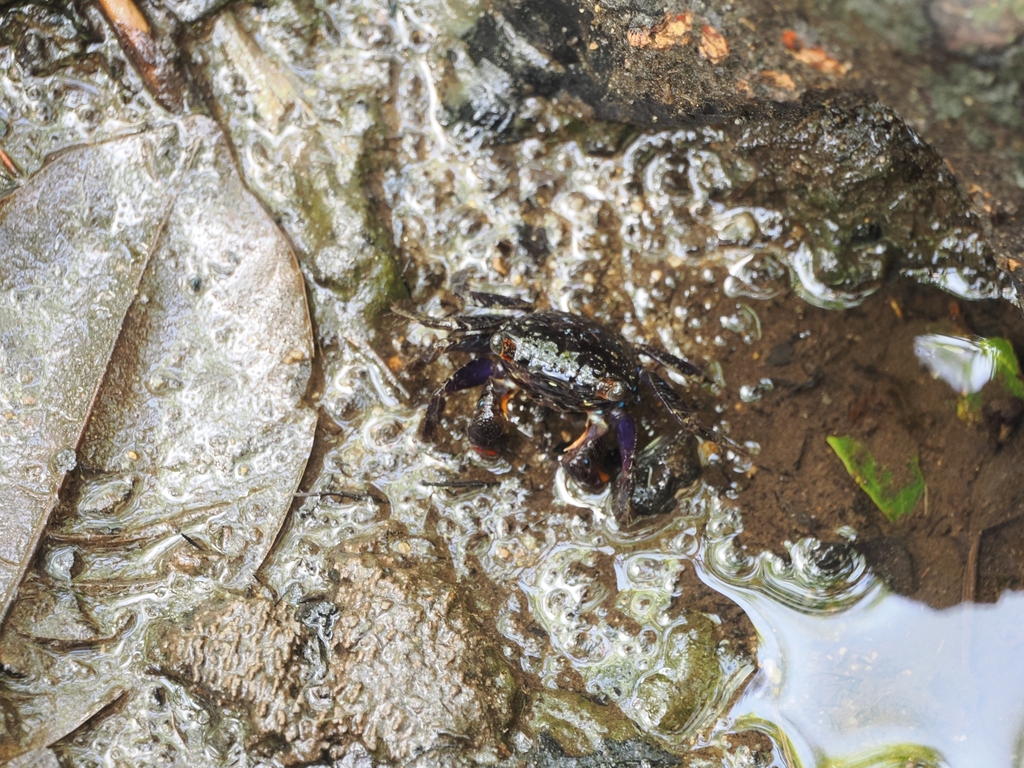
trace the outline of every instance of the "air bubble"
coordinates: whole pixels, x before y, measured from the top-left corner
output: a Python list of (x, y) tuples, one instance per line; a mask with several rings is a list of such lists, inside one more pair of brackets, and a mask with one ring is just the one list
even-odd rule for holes
[(56, 452), (53, 456), (52, 461), (52, 465), (55, 471), (61, 474), (68, 473), (75, 469), (78, 463), (76, 452), (72, 449), (64, 449)]
[(729, 268), (729, 275), (722, 284), (725, 295), (731, 298), (742, 296), (762, 300), (773, 298), (784, 292), (788, 287), (788, 271), (769, 249), (760, 249), (738, 259)]
[(742, 401), (748, 403), (757, 401), (763, 398), (767, 394), (773, 391), (774, 387), (773, 381), (769, 378), (762, 378), (757, 385), (742, 385), (739, 390), (739, 396)]

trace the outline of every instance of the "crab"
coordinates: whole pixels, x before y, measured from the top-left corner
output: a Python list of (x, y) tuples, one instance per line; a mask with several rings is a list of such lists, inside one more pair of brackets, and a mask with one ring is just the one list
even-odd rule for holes
[(587, 414), (585, 431), (563, 453), (559, 460), (568, 475), (587, 488), (598, 488), (610, 479), (601, 466), (599, 442), (608, 433), (613, 431), (622, 463), (613, 491), (613, 510), (617, 520), (626, 525), (631, 518), (637, 448), (637, 426), (628, 409), (641, 401), (641, 386), (651, 390), (684, 431), (714, 444), (715, 437), (664, 379), (640, 363), (643, 358), (691, 377), (705, 377), (703, 370), (693, 363), (651, 345), (627, 342), (621, 335), (585, 316), (554, 310), (533, 310), (529, 302), (492, 294), (470, 293), (470, 297), (478, 306), (522, 311), (518, 314), (461, 314), (442, 318), (405, 312), (396, 306), (396, 313), (425, 326), (449, 332), (433, 352), (471, 352), (477, 356), (454, 372), (432, 395), (420, 431), (425, 440), (434, 441), (448, 397), (462, 390), (484, 387), (466, 436), (476, 450), (486, 456), (495, 456), (510, 427), (506, 406), (516, 389), (553, 411)]

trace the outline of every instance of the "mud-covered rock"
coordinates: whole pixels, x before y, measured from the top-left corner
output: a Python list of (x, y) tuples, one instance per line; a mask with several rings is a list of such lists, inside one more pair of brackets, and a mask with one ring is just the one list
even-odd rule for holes
[(746, 730), (727, 734), (716, 742), (696, 749), (684, 759), (649, 742), (633, 738), (626, 740), (605, 739), (595, 749), (579, 755), (563, 748), (562, 743), (552, 735), (543, 732), (534, 742), (530, 750), (503, 763), (503, 768), (608, 768), (612, 766), (642, 766), (646, 768), (674, 768), (679, 765), (688, 768), (718, 768), (722, 766), (735, 766), (739, 768), (767, 768), (778, 763), (773, 760), (776, 747), (767, 735), (755, 730)]
[[(984, 221), (976, 215), (943, 158), (893, 111), (864, 94), (810, 91), (797, 103), (763, 105), (725, 120), (687, 114), (659, 115), (651, 112), (662, 107), (655, 96), (639, 92), (617, 112), (605, 115), (598, 103), (607, 95), (599, 89), (583, 88), (572, 93), (580, 99), (598, 99), (591, 106), (596, 113), (648, 128), (718, 121), (717, 127), (667, 131), (629, 143), (623, 152), (640, 171), (634, 185), (659, 218), (673, 218), (681, 224), (680, 235), (695, 250), (713, 244), (746, 246), (762, 241), (785, 253), (763, 253), (755, 272), (783, 271), (775, 262), (780, 259), (794, 278), (793, 285), (810, 303), (833, 308), (856, 304), (895, 271), (909, 272), (918, 279), (973, 298), (1000, 296), (1005, 277), (997, 268)], [(508, 67), (522, 94), (531, 91), (531, 69), (497, 51), (494, 57)], [(608, 88), (622, 73), (614, 69), (605, 72)]]
[(485, 759), (496, 759), (511, 713), (515, 682), (490, 639), (483, 635), (454, 590), (433, 573), (419, 568), (398, 567), (390, 560), (367, 555), (344, 559), (337, 567), (338, 591), (329, 599), (299, 605), (232, 598), (202, 608), (182, 621), (158, 625), (151, 636), (149, 647), (152, 660), (163, 673), (183, 683), (200, 697), (237, 713), (248, 721), (250, 748), (290, 764), (343, 755), (354, 740), (382, 759), (402, 761), (453, 749)]
[[(540, 95), (554, 98), (588, 123), (593, 119), (618, 121), (648, 129), (712, 124), (722, 133), (718, 138), (701, 137), (704, 151), (719, 155), (724, 186), (707, 177), (710, 202), (776, 211), (786, 220), (778, 244), (795, 254), (786, 264), (805, 286), (804, 299), (833, 308), (847, 304), (860, 287), (878, 283), (895, 269), (921, 271), (915, 277), (972, 298), (999, 296), (1006, 276), (997, 269), (997, 258), (1005, 259), (1005, 236), (990, 244), (993, 228), (968, 200), (948, 164), (896, 112), (862, 90), (866, 84), (844, 78), (849, 66), (840, 53), (820, 44), (806, 25), (761, 3), (662, 7), (643, 3), (526, 3), (505, 0), (482, 17), (467, 38), (469, 52), (480, 68), (500, 70), (502, 77), (491, 77), (491, 99), (524, 119), (504, 118), (503, 131), (529, 125), (529, 97)], [(492, 111), (481, 106), (489, 100), (470, 89), (465, 94), (471, 106), (454, 110), (459, 118), (495, 129)], [(678, 176), (709, 174), (699, 151), (680, 166)], [(730, 242), (729, 232), (718, 232), (719, 240)]]
[(54, 8), (33, 4), (26, 4), (9, 10), (0, 8), (0, 47), (11, 46), (18, 66), (31, 75), (47, 75), (72, 64), (75, 60), (86, 55), (89, 35), (72, 13), (65, 14)]
[(524, 766), (535, 768), (605, 768), (609, 766), (647, 766), (651, 768), (671, 768), (682, 765), (680, 758), (654, 745), (639, 739), (624, 742), (608, 741), (604, 742), (600, 749), (582, 756), (573, 756), (567, 753), (553, 737), (543, 733), (529, 752), (508, 762), (509, 768)]
[(944, 45), (948, 50), (958, 52), (999, 51), (1014, 41), (1024, 30), (1024, 9), (1014, 3), (992, 3), (985, 0), (931, 0), (927, 5), (929, 16), (935, 25)]
[(987, 296), (999, 295), (993, 284), (997, 274), (981, 223), (961, 194), (942, 157), (891, 110), (877, 103), (860, 101), (858, 96), (832, 96), (820, 99), (809, 114), (773, 120), (752, 122), (727, 130), (727, 144), (720, 149), (727, 167), (740, 162), (757, 169), (756, 178), (742, 194), (744, 201), (780, 210), (786, 218), (790, 237), (802, 242), (790, 265), (812, 294), (820, 282), (816, 303), (830, 303), (833, 291), (843, 294), (884, 278), (891, 270), (921, 270), (917, 277), (942, 285), (947, 267), (959, 270), (969, 292)]
[(543, 750), (551, 738), (565, 755), (582, 756), (601, 750), (606, 742), (621, 743), (637, 739), (641, 734), (634, 723), (624, 716), (618, 708), (605, 701), (600, 701), (582, 694), (561, 690), (547, 690), (533, 696), (524, 714), (530, 729), (536, 735), (534, 752)]
[(754, 667), (749, 626), (741, 621), (724, 628), (720, 615), (733, 609), (718, 597), (708, 597), (704, 587), (687, 575), (683, 558), (660, 552), (634, 552), (615, 562), (615, 591), (601, 583), (601, 573), (612, 572), (609, 556), (595, 548), (564, 546), (546, 556), (538, 568), (524, 576), (522, 583), (538, 623), (548, 632), (553, 645), (570, 660), (584, 681), (587, 694), (606, 697), (644, 731), (677, 743), (708, 727), (714, 716), (745, 685)]
[(500, 0), (482, 17), (467, 38), (471, 55), (477, 63), (486, 60), (504, 70), (515, 72), (519, 93), (566, 98), (586, 107), (597, 119), (647, 124), (714, 123), (737, 115), (783, 114), (808, 89), (835, 87), (847, 67), (822, 49), (822, 61), (833, 62), (823, 68), (804, 66), (782, 40), (787, 21), (770, 2), (748, 2), (741, 6), (710, 4), (603, 2), (590, 1), (537, 3)]

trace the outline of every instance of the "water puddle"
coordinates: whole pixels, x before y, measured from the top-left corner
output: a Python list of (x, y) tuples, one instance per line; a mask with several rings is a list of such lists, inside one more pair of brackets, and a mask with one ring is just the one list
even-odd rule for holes
[(758, 675), (729, 713), (740, 722), (749, 717), (777, 725), (792, 748), (795, 766), (908, 765), (965, 768), (973, 766), (1017, 766), (1022, 763), (1021, 738), (1024, 733), (1024, 703), (1020, 695), (1024, 681), (1024, 595), (1007, 592), (996, 605), (963, 604), (940, 611), (886, 591), (876, 583), (858, 603), (838, 613), (808, 614), (794, 609), (760, 591), (737, 588), (703, 572), (708, 582), (741, 605), (756, 627), (760, 638)]

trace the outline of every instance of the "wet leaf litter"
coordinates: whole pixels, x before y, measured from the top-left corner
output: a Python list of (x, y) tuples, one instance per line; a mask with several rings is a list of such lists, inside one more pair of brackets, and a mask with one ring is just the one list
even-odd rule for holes
[[(7, 262), (7, 285), (34, 303), (5, 328), (23, 334), (45, 316), (58, 328), (81, 329), (85, 338), (46, 337), (46, 347), (20, 361), (23, 383), (37, 388), (38, 405), (25, 393), (9, 405), (16, 420), (52, 413), (35, 427), (60, 437), (57, 419), (70, 421), (65, 442), (43, 459), (21, 465), (52, 467), (68, 474), (34, 562), (25, 573), (7, 619), (5, 653), (25, 685), (47, 678), (50, 692), (34, 697), (22, 712), (23, 721), (40, 723), (19, 742), (5, 739), (5, 749), (45, 746), (81, 725), (82, 719), (136, 686), (123, 663), (139, 639), (133, 629), (143, 616), (183, 610), (185, 603), (135, 604), (129, 596), (184, 577), (235, 588), (248, 583), (275, 539), (310, 450), (315, 418), (302, 404), (312, 356), (312, 342), (301, 279), (290, 248), (265, 213), (241, 185), (218, 132), (206, 118), (192, 118), (181, 125), (62, 154), (34, 178), (50, 190), (62, 188), (53, 179), (74, 178), (60, 209), (75, 224), (72, 230), (58, 217), (41, 224), (39, 191), (31, 184), (5, 200), (0, 235), (25, 255)], [(49, 253), (76, 255), (59, 273), (68, 284), (120, 300), (121, 312), (110, 311), (93, 296), (57, 304), (49, 281), (29, 272)], [(110, 324), (105, 335), (78, 321), (83, 317)], [(82, 681), (77, 666), (93, 667), (100, 681)], [(38, 527), (46, 520), (51, 504), (37, 506)], [(70, 456), (61, 466), (50, 457), (58, 448)], [(15, 475), (5, 488), (24, 488), (25, 482)], [(26, 535), (22, 563), (34, 553)], [(109, 351), (89, 349), (106, 337)], [(113, 655), (103, 649), (114, 642), (121, 650)]]
[[(7, 532), (1, 559), (2, 612), (4, 616), (51, 511), (65, 474), (78, 466), (76, 448), (122, 325), (176, 193), (176, 173), (152, 177), (146, 160), (159, 154), (163, 143), (174, 140), (168, 130), (153, 135), (125, 140), (116, 145), (67, 152), (3, 202), (0, 240), (5, 256), (3, 283), (13, 300), (5, 303), (3, 325), (5, 359), (2, 397), (5, 417), (2, 475), (4, 479), (2, 508)], [(106, 195), (106, 189), (116, 174), (120, 174), (122, 200)], [(149, 228), (118, 225), (117, 213), (131, 222), (150, 222)], [(56, 290), (51, 275), (59, 275), (69, 282), (66, 290)], [(96, 229), (78, 229), (76, 221), (91, 218)], [(127, 173), (119, 169), (119, 158), (134, 158)]]

